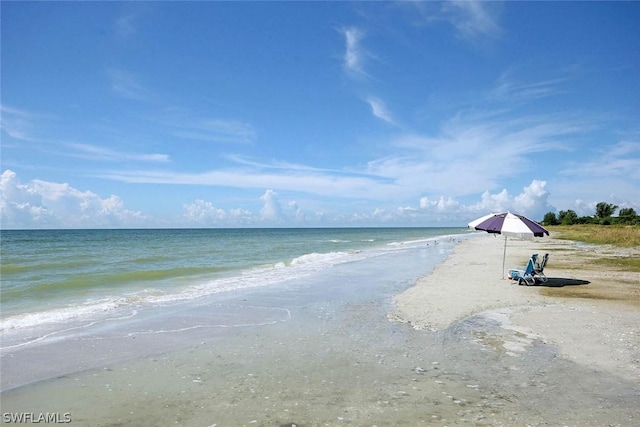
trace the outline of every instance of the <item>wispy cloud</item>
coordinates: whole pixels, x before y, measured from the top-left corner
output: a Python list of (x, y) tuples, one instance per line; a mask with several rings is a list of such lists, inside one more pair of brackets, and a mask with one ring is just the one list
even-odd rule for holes
[(370, 161), (366, 170), (372, 175), (392, 177), (400, 192), (404, 192), (408, 195), (418, 191), (455, 196), (463, 196), (494, 188), (506, 178), (516, 177), (530, 172), (519, 167), (510, 165), (527, 165), (544, 152), (571, 149), (571, 139), (589, 129), (588, 124), (573, 120), (565, 116), (534, 116), (515, 118), (501, 115), (488, 119), (482, 114), (479, 119), (468, 114), (457, 116), (446, 122), (436, 135), (408, 134), (401, 135), (390, 141), (390, 156)]
[(460, 37), (471, 40), (481, 36), (495, 36), (500, 34), (502, 30), (498, 23), (497, 10), (500, 6), (500, 3), (475, 0), (453, 0), (443, 4), (442, 13), (456, 29)]
[(366, 54), (360, 42), (364, 39), (365, 35), (364, 31), (355, 27), (350, 27), (342, 30), (345, 39), (344, 68), (349, 74), (359, 76), (365, 76), (366, 74), (364, 67), (364, 61)]
[(202, 173), (191, 173), (145, 170), (114, 171), (101, 173), (100, 177), (128, 182), (162, 184), (188, 184), (262, 189), (271, 188), (281, 191), (291, 191), (324, 197), (337, 197), (347, 199), (375, 200), (387, 203), (420, 198), (426, 194), (445, 194), (449, 197), (461, 197), (497, 188), (504, 179), (528, 174), (530, 170), (508, 165), (528, 165), (543, 152), (570, 149), (570, 139), (589, 128), (566, 117), (536, 116), (515, 119), (501, 116), (488, 120), (465, 115), (455, 117), (445, 124), (437, 135), (405, 134), (386, 142), (390, 147), (390, 156), (370, 160), (365, 166), (342, 170), (321, 169), (306, 165), (277, 162), (267, 163), (235, 157), (231, 158), (237, 164)]
[[(371, 177), (355, 175), (339, 175), (299, 170), (279, 171), (266, 171), (247, 168), (223, 169), (200, 173), (185, 173), (165, 171), (137, 170), (122, 170), (99, 173), (94, 175), (103, 178), (132, 183), (203, 185), (207, 186), (262, 189), (267, 188), (276, 188), (282, 191), (293, 191), (327, 197), (334, 197), (338, 195), (345, 198), (360, 197), (371, 194), (373, 189), (393, 185), (386, 180), (378, 180)], [(384, 193), (393, 194), (390, 189)]]
[(152, 92), (139, 82), (137, 78), (131, 73), (121, 69), (113, 68), (107, 69), (107, 75), (110, 80), (111, 88), (117, 95), (128, 99), (137, 100), (147, 100), (152, 96)]
[(566, 82), (567, 78), (558, 78), (535, 81), (524, 82), (513, 76), (513, 72), (506, 72), (498, 80), (495, 87), (492, 92), (491, 97), (501, 101), (520, 102), (524, 102), (533, 101), (544, 98), (561, 94), (566, 91), (559, 88), (560, 84)]
[(150, 154), (134, 153), (119, 151), (103, 147), (93, 145), (77, 143), (67, 143), (65, 146), (73, 151), (66, 153), (70, 156), (93, 160), (109, 162), (120, 161), (160, 162), (162, 163), (169, 162), (170, 158), (167, 154), (160, 154), (154, 153)]
[(174, 136), (190, 140), (205, 141), (220, 143), (238, 143), (245, 144), (252, 143), (256, 137), (256, 131), (251, 124), (243, 122), (239, 120), (214, 117), (204, 117), (191, 115), (187, 111), (174, 109), (166, 111), (158, 117), (150, 119), (150, 120), (169, 127), (169, 132)]
[(268, 171), (284, 171), (284, 173), (291, 175), (305, 174), (314, 175), (323, 175), (341, 177), (360, 177), (380, 181), (380, 177), (366, 173), (365, 171), (336, 169), (328, 168), (321, 168), (303, 164), (275, 160), (270, 162), (261, 162), (236, 155), (227, 156), (227, 158), (236, 163), (243, 166), (249, 166), (255, 170)]
[(37, 140), (34, 136), (35, 128), (34, 124), (40, 116), (28, 111), (15, 108), (4, 105), (0, 105), (0, 129), (13, 138), (25, 141), (33, 141)]
[(595, 152), (592, 160), (568, 167), (561, 172), (563, 175), (595, 178), (610, 177), (622, 177), (629, 181), (634, 180), (640, 180), (640, 141), (621, 141), (613, 144), (602, 146)]
[(251, 125), (239, 121), (211, 118), (213, 119), (203, 119), (191, 121), (190, 125), (182, 126), (177, 130), (173, 132), (174, 135), (183, 138), (188, 139), (228, 143), (250, 143), (255, 139), (256, 133)]
[(378, 98), (369, 96), (365, 100), (369, 105), (371, 107), (372, 113), (374, 116), (390, 124), (398, 126), (395, 120), (383, 101)]
[(200, 173), (181, 172), (162, 170), (116, 170), (101, 172), (95, 175), (103, 178), (132, 183), (197, 185), (236, 188), (251, 188), (256, 189), (273, 188), (282, 191), (292, 191), (326, 197), (358, 198), (373, 194), (377, 198), (373, 192), (382, 187), (391, 187), (382, 193), (393, 194), (393, 179), (367, 173), (367, 171), (326, 169), (305, 165), (279, 161), (267, 162), (256, 161), (239, 156), (227, 156), (234, 163), (218, 169)]

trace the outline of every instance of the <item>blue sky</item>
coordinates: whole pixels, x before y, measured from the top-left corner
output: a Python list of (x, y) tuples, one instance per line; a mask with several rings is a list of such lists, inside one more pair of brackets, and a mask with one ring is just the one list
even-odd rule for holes
[(540, 220), (545, 212), (572, 209), (581, 215), (592, 214), (601, 200), (640, 211), (640, 2), (453, 2), (1, 2), (1, 107), (2, 119), (1, 196), (2, 228), (328, 226), (457, 226), (492, 211), (513, 210)]

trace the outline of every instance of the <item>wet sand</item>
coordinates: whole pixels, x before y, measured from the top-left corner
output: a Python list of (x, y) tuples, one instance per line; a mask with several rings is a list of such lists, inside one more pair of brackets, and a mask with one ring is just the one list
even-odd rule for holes
[[(594, 249), (556, 240), (508, 241), (507, 268), (523, 266), (531, 252), (552, 254), (545, 270), (552, 286), (521, 287), (501, 278), (503, 240), (484, 235), (458, 243), (453, 254), (432, 273), (394, 298), (372, 294), (361, 298), (323, 297), (301, 301), (281, 294), (246, 296), (244, 305), (286, 307), (292, 320), (255, 327), (238, 327), (225, 334), (224, 339), (204, 339), (197, 345), (64, 376), (7, 391), (2, 396), (2, 412), (69, 412), (73, 425), (90, 426), (140, 425), (223, 426), (404, 426), (427, 425), (521, 426), (562, 425), (598, 426), (609, 425), (632, 426), (640, 424), (640, 345), (639, 275), (596, 268), (589, 260), (608, 248)], [(346, 278), (337, 270), (330, 279), (338, 283)]]

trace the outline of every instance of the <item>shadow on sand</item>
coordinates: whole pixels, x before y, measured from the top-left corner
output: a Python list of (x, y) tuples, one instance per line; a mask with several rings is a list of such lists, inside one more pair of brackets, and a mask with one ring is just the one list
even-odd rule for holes
[(536, 284), (537, 286), (556, 287), (572, 286), (585, 285), (589, 284), (590, 282), (585, 280), (566, 278), (548, 277), (546, 282), (541, 282), (537, 281)]

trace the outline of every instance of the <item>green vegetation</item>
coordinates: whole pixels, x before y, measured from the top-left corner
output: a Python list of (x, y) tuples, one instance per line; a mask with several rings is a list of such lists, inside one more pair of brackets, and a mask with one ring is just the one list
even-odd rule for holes
[[(624, 225), (620, 224), (604, 226), (599, 224), (575, 224), (573, 225), (556, 225), (548, 227), (550, 231), (554, 232), (556, 238), (594, 244), (606, 244), (619, 247), (640, 247), (640, 225)], [(640, 257), (634, 256), (628, 256), (624, 257), (616, 256), (611, 257), (602, 257), (593, 260), (594, 263), (603, 265), (626, 271), (640, 272)]]
[(550, 226), (549, 230), (557, 233), (557, 238), (595, 244), (608, 244), (623, 247), (629, 247), (640, 246), (640, 225), (616, 225), (604, 226), (596, 224), (579, 224), (577, 225), (566, 225)]
[(617, 217), (612, 216), (619, 207), (619, 206), (605, 202), (601, 202), (596, 205), (594, 216), (587, 216), (579, 217), (574, 210), (559, 211), (557, 217), (554, 212), (549, 212), (545, 214), (542, 224), (546, 226), (559, 225), (589, 224), (612, 225), (640, 225), (640, 217), (633, 208), (625, 208), (621, 209)]

